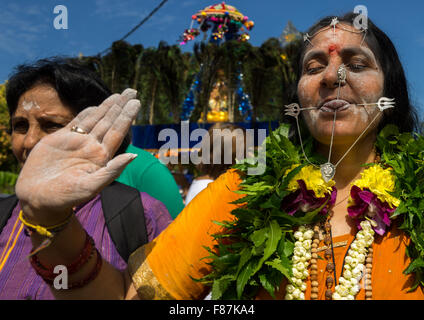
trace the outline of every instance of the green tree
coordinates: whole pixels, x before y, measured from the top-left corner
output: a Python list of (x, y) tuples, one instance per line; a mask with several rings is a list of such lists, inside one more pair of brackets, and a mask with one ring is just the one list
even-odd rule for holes
[(243, 64), (244, 83), (246, 91), (249, 95), (253, 110), (252, 111), (252, 121), (261, 120), (275, 120), (275, 114), (279, 114), (279, 110), (273, 104), (272, 98), (275, 96), (276, 88), (281, 80), (277, 71), (281, 49), (278, 40), (275, 38), (271, 38), (266, 41), (259, 47), (252, 47), (252, 50), (249, 50), (247, 57)]
[(140, 89), (139, 92), (141, 101), (143, 106), (147, 108), (143, 108), (142, 119), (139, 120), (139, 123), (143, 123), (154, 124), (155, 120), (155, 113), (157, 114), (155, 106), (157, 104), (158, 90), (160, 83), (160, 70), (159, 61), (157, 55), (157, 51), (154, 47), (145, 49), (142, 56), (140, 60), (140, 80), (138, 81)]
[(125, 89), (133, 86), (136, 69), (136, 64), (138, 56), (142, 53), (143, 49), (142, 45), (131, 45), (124, 41), (117, 41), (112, 44), (111, 50), (108, 54), (101, 58), (102, 64), (102, 78), (113, 92), (121, 92)]
[(181, 110), (182, 102), (187, 91), (186, 76), (187, 78), (188, 61), (183, 56), (179, 47), (175, 45), (170, 46), (165, 42), (161, 41), (156, 52), (158, 63), (159, 73), (159, 77), (163, 91), (163, 93), (168, 100), (172, 117), (173, 123), (178, 123)]
[(8, 130), (10, 126), (9, 121), (10, 117), (8, 111), (5, 95), (5, 84), (0, 84), (0, 193), (13, 193), (15, 183), (17, 178), (17, 174), (19, 171), (19, 166), (16, 159), (13, 154), (11, 146), (11, 139)]
[(218, 45), (211, 43), (206, 44), (202, 42), (194, 44), (194, 56), (197, 62), (200, 66), (200, 91), (196, 100), (197, 102), (190, 120), (194, 122), (198, 121), (200, 117), (200, 113), (203, 113), (203, 123), (206, 123), (210, 94), (217, 79), (218, 71), (221, 65), (223, 58), (223, 50)]

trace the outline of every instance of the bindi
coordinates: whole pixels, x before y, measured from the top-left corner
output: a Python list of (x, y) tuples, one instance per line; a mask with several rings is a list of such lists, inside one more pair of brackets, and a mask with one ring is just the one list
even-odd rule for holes
[(330, 55), (332, 54), (336, 54), (338, 50), (337, 51), (337, 46), (335, 44), (331, 44), (328, 48), (328, 51)]

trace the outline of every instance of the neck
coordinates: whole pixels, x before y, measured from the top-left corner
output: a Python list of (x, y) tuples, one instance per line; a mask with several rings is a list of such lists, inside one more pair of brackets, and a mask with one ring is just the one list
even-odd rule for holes
[[(346, 154), (346, 151), (350, 148), (351, 144), (333, 144), (331, 152), (331, 163), (334, 165), (339, 162), (342, 157), (344, 157), (342, 161), (337, 165), (334, 179), (338, 190), (341, 190), (347, 187), (350, 188), (350, 183), (359, 176), (360, 172), (364, 169), (363, 164), (373, 162), (376, 156), (374, 146), (375, 138), (375, 134), (371, 134), (364, 137), (354, 145), (352, 149)], [(329, 145), (318, 144), (317, 148), (317, 152), (326, 157), (329, 155)]]

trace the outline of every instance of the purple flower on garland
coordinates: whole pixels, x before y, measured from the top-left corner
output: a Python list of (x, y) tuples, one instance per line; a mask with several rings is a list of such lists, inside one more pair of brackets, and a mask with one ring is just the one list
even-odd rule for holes
[(392, 213), (396, 210), (396, 207), (391, 208), (387, 202), (383, 202), (373, 193), (368, 189), (363, 190), (357, 186), (353, 185), (350, 192), (351, 200), (351, 204), (348, 208), (349, 216), (355, 220), (359, 230), (361, 229), (360, 222), (364, 220), (366, 216), (370, 218), (376, 222), (377, 226), (373, 228), (375, 232), (382, 236), (385, 232), (387, 227), (391, 225), (390, 217)]
[(287, 214), (292, 215), (298, 211), (306, 212), (310, 212), (320, 207), (327, 201), (327, 203), (319, 213), (325, 215), (328, 213), (328, 208), (334, 204), (337, 196), (337, 189), (334, 187), (332, 187), (332, 191), (324, 197), (316, 198), (314, 190), (308, 190), (304, 181), (302, 180), (297, 180), (298, 186), (299, 184), (299, 189), (285, 197), (282, 202), (283, 203), (282, 208)]

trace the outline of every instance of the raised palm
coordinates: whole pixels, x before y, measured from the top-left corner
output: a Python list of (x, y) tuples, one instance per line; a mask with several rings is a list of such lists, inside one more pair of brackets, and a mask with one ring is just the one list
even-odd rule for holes
[[(49, 215), (63, 215), (73, 207), (82, 203), (92, 198), (103, 188), (118, 177), (127, 164), (134, 158), (132, 154), (122, 154), (111, 159), (119, 147), (140, 107), (139, 100), (131, 100), (135, 95), (133, 90), (129, 93), (111, 96), (98, 107), (87, 108), (83, 111), (64, 128), (41, 139), (31, 152), (22, 169), (16, 185), (16, 193), (23, 205), (30, 207), (29, 211), (46, 216), (40, 217), (32, 217), (36, 220), (47, 221), (55, 221), (59, 217), (49, 217)], [(87, 134), (78, 133), (71, 130), (74, 126), (83, 129)]]

